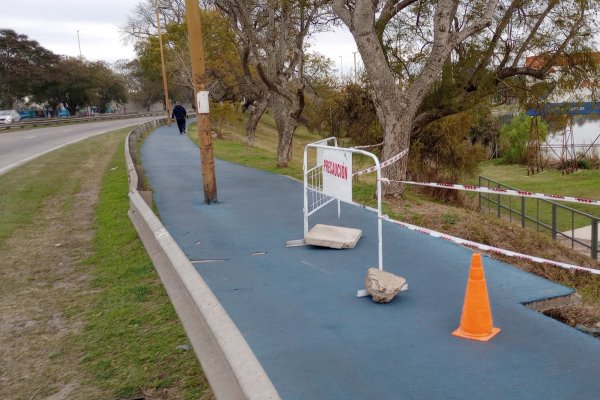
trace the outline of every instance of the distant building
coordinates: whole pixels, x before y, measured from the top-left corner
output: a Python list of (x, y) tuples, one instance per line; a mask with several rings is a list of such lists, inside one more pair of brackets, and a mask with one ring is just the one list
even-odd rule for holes
[[(562, 55), (558, 56), (552, 60), (552, 72), (559, 71), (561, 66), (576, 65), (594, 61), (600, 65), (600, 52), (592, 52), (590, 53), (579, 53), (572, 55)], [(539, 56), (532, 56), (526, 57), (525, 66), (532, 68), (539, 69), (545, 66), (547, 62), (551, 60), (553, 56), (547, 55), (541, 55)]]
[[(559, 74), (564, 67), (595, 63), (600, 66), (600, 52), (592, 52), (588, 53), (578, 53), (571, 55), (563, 55), (553, 58), (548, 55), (532, 56), (526, 57), (525, 66), (536, 69), (543, 68), (549, 62), (553, 63), (549, 71), (553, 74)], [(597, 101), (596, 94), (598, 87), (598, 81), (593, 81), (588, 80), (579, 82), (576, 89), (567, 91), (563, 90), (553, 90), (544, 101), (550, 103), (561, 103), (584, 102)]]

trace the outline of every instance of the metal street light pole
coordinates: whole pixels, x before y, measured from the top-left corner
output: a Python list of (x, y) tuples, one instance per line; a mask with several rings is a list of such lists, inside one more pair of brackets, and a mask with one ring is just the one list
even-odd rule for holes
[(77, 30), (78, 43), (79, 49), (80, 59), (82, 59), (82, 55), (81, 48), (80, 39), (79, 30)]
[(198, 0), (185, 0), (186, 8), (186, 17), (188, 25), (188, 33), (190, 44), (190, 53), (192, 64), (192, 70), (194, 89), (196, 95), (197, 127), (200, 145), (205, 204), (209, 204), (217, 201), (217, 189), (215, 173), (213, 149), (211, 133), (210, 116), (208, 97), (208, 92), (206, 88), (205, 63), (203, 45), (203, 40), (200, 17), (200, 11)]
[(357, 77), (357, 71), (356, 60), (356, 56), (357, 52), (353, 52), (354, 60), (354, 79), (356, 84), (358, 82)]
[(342, 56), (339, 56), (340, 60), (340, 80), (343, 80), (343, 76), (342, 61)]
[(161, 64), (163, 83), (163, 87), (165, 100), (165, 104), (167, 116), (167, 120), (169, 127), (171, 124), (171, 117), (170, 119), (171, 112), (168, 91), (168, 87), (166, 71), (164, 54), (162, 36), (160, 21), (159, 8), (158, 0), (156, 0), (155, 4), (155, 8), (157, 24), (160, 52), (161, 60)]

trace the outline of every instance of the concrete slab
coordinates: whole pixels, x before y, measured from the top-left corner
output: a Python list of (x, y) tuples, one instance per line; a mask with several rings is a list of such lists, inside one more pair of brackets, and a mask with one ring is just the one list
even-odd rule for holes
[[(592, 238), (592, 225), (591, 225), (583, 227), (573, 230), (569, 230), (561, 233), (567, 236), (577, 238), (575, 239), (584, 240), (590, 242), (591, 242)], [(599, 224), (599, 230), (600, 228), (600, 222)]]
[(337, 226), (321, 224), (316, 224), (305, 236), (304, 240), (307, 245), (332, 248), (337, 249), (354, 248), (362, 235), (362, 231), (359, 229)]

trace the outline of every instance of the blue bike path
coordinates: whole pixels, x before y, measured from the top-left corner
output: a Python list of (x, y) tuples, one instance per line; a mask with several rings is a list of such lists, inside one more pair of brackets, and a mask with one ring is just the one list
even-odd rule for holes
[(533, 399), (597, 399), (600, 394), (600, 341), (525, 307), (522, 303), (570, 294), (572, 290), (519, 270), (513, 266), (484, 257), (484, 267), (495, 326), (503, 330), (489, 342), (482, 343), (450, 336), (459, 325), (472, 250), (384, 222), (383, 268), (407, 279), (410, 288), (388, 304), (376, 304), (368, 298), (355, 298), (355, 291), (362, 288), (367, 269), (377, 264), (377, 216), (368, 210), (343, 204), (340, 221), (334, 204), (322, 209), (309, 221), (363, 229), (363, 236), (354, 249), (338, 250), (309, 247), (285, 248), (285, 241), (302, 238), (302, 184), (289, 178), (217, 160), (216, 171), (219, 203), (207, 205), (203, 202), (201, 170), (198, 147), (174, 128), (160, 127), (145, 140), (141, 157), (162, 221), (220, 301), (249, 344), (283, 399)]

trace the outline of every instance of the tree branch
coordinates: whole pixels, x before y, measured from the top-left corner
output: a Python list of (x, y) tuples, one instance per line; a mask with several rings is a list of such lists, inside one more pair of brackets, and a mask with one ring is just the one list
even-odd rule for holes
[(453, 47), (462, 42), (471, 36), (483, 29), (490, 26), (492, 22), (493, 15), (496, 8), (499, 0), (489, 0), (484, 13), (481, 17), (470, 25), (469, 25), (459, 32), (455, 32), (452, 36), (451, 41)]
[(560, 45), (552, 54), (548, 59), (544, 60), (544, 65), (540, 68), (534, 68), (526, 66), (524, 67), (509, 67), (500, 69), (497, 73), (497, 77), (500, 79), (504, 79), (511, 76), (520, 75), (532, 76), (538, 79), (544, 79), (550, 71), (552, 67), (554, 67), (558, 59), (564, 52), (567, 46), (577, 34), (585, 18), (585, 11), (583, 7), (580, 10), (580, 14), (578, 20), (573, 25), (569, 34)]
[(389, 22), (401, 11), (405, 8), (420, 0), (388, 0), (384, 5), (378, 18), (375, 24), (376, 33), (378, 37), (381, 42), (383, 41), (383, 34)]
[(498, 42), (500, 39), (504, 30), (509, 23), (516, 9), (522, 4), (523, 0), (513, 0), (503, 16), (495, 30), (491, 40), (488, 45), (484, 55), (481, 59), (471, 76), (469, 80), (469, 87), (473, 88), (475, 87), (474, 80), (484, 68), (488, 66), (493, 55)]
[(537, 33), (542, 23), (550, 11), (558, 4), (558, 0), (551, 0), (546, 8), (542, 14), (540, 14), (539, 18), (526, 39), (522, 44), (518, 51), (512, 64), (512, 67), (516, 67), (518, 64), (523, 54), (527, 49), (530, 43), (533, 38)]
[(333, 0), (332, 4), (332, 8), (337, 16), (341, 19), (344, 24), (350, 28), (352, 25), (352, 15), (351, 11), (346, 8), (344, 0)]

